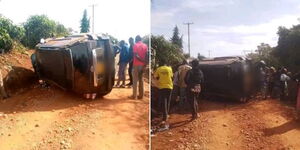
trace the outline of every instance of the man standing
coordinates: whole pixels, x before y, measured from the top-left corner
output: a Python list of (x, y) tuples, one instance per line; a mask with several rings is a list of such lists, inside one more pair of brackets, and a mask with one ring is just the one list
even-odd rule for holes
[(185, 82), (185, 77), (187, 72), (191, 69), (192, 69), (192, 67), (188, 65), (187, 61), (185, 59), (182, 64), (182, 66), (181, 64), (178, 68), (178, 85), (180, 89), (180, 101), (182, 105), (186, 99), (186, 88), (187, 86)]
[(159, 101), (162, 102), (163, 106), (163, 120), (162, 124), (166, 126), (167, 126), (166, 122), (168, 118), (169, 109), (170, 109), (171, 92), (173, 88), (173, 84), (172, 80), (173, 76), (172, 68), (168, 66), (167, 66), (165, 62), (162, 61), (159, 63), (160, 67), (155, 71), (154, 76), (155, 79), (158, 80), (159, 96)]
[(130, 43), (129, 50), (129, 66), (128, 71), (130, 82), (126, 85), (128, 86), (130, 86), (128, 87), (132, 86), (133, 82), (132, 72), (133, 66), (133, 52), (134, 40), (131, 36), (129, 39), (129, 45)]
[[(126, 88), (125, 87), (125, 80), (126, 78), (125, 73), (126, 67), (128, 63), (129, 54), (128, 47), (126, 45), (124, 40), (123, 40), (121, 41), (120, 42), (120, 49), (119, 66), (118, 79), (116, 87)], [(122, 81), (122, 83), (120, 86), (120, 82)]]
[[(142, 39), (138, 34), (135, 39), (136, 44), (133, 47), (133, 95), (128, 98), (135, 99), (143, 99), (144, 91), (143, 79), (143, 75), (144, 69), (147, 64), (148, 60), (147, 59), (147, 49), (148, 49), (147, 45), (142, 42)], [(137, 84), (139, 84), (139, 94), (137, 98), (137, 95)]]
[(287, 70), (286, 68), (282, 68), (281, 70), (280, 81), (280, 88), (281, 86), (280, 90), (281, 88), (280, 96), (280, 100), (286, 100), (287, 94), (287, 87), (288, 87), (287, 83), (290, 79), (290, 78), (287, 74)]
[(8, 96), (6, 92), (5, 92), (3, 80), (2, 74), (0, 69), (0, 99), (4, 99), (9, 97)]
[(196, 59), (192, 61), (192, 69), (187, 72), (185, 79), (185, 81), (187, 85), (187, 97), (190, 102), (190, 103), (192, 107), (192, 119), (196, 119), (198, 116), (198, 105), (197, 98), (199, 95), (201, 91), (201, 84), (203, 83), (204, 77), (199, 65), (199, 61)]

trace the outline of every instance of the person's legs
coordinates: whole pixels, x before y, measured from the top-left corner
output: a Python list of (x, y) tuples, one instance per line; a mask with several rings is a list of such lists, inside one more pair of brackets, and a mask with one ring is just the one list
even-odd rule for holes
[(116, 87), (119, 87), (120, 83), (122, 79), (122, 63), (119, 63), (118, 74), (118, 78), (117, 82)]
[(197, 116), (198, 109), (197, 94), (195, 94), (195, 93), (190, 90), (192, 89), (188, 89), (187, 92), (187, 100), (189, 101), (191, 108), (192, 106), (192, 112), (191, 110), (192, 115), (192, 119), (193, 119), (197, 118), (198, 114)]
[(130, 61), (128, 70), (129, 78), (130, 82), (126, 85), (128, 86), (131, 86), (133, 83), (133, 77), (132, 72), (133, 66), (133, 62), (131, 62)]
[(139, 94), (138, 98), (141, 99), (143, 98), (144, 92), (143, 76), (143, 66), (138, 66), (138, 75), (139, 89)]
[(186, 99), (187, 99), (186, 94), (186, 88), (182, 88), (181, 86), (180, 91), (180, 102), (181, 106), (184, 106)]
[(191, 94), (193, 95), (193, 110), (192, 114), (193, 118), (197, 118), (198, 116), (198, 107), (197, 94), (195, 93)]
[(121, 73), (121, 77), (122, 85), (120, 86), (125, 87), (126, 73), (125, 72), (127, 64), (128, 63), (122, 63), (122, 65), (121, 63), (122, 68), (121, 72), (122, 71)]
[(138, 75), (138, 66), (133, 66), (133, 72), (132, 70), (133, 78), (133, 93), (132, 97), (135, 99), (137, 96), (137, 89)]
[(283, 102), (284, 98), (285, 92), (284, 94), (285, 90), (284, 85), (285, 84), (281, 83), (280, 88), (280, 100), (282, 100)]
[(169, 109), (168, 102), (169, 104), (168, 99), (169, 99), (168, 94), (168, 90), (166, 89), (160, 89), (160, 94), (161, 100), (163, 103), (163, 121), (167, 121), (168, 117), (168, 107)]
[(169, 115), (170, 109), (171, 100), (171, 96), (172, 90), (171, 89), (166, 89), (167, 105), (167, 111)]

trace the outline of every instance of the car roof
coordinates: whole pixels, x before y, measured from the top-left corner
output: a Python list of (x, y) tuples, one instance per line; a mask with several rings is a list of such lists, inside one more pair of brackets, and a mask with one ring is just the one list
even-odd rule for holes
[(209, 59), (205, 59), (201, 61), (200, 60), (200, 64), (205, 65), (222, 65), (231, 64), (235, 62), (239, 62), (243, 60), (245, 60), (245, 58), (238, 56), (230, 56), (226, 57), (217, 57)]
[(45, 43), (40, 43), (36, 46), (39, 48), (65, 48), (74, 45), (76, 43), (85, 41), (90, 40), (95, 40), (99, 38), (95, 35), (91, 34), (76, 34), (74, 35), (70, 35), (65, 37), (55, 38), (49, 38), (45, 40)]

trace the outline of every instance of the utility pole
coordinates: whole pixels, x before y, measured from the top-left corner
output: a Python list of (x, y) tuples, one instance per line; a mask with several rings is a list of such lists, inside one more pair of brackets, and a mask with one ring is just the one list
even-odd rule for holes
[(191, 56), (190, 53), (190, 25), (195, 24), (191, 22), (186, 22), (188, 23), (184, 23), (184, 25), (187, 25), (188, 29), (188, 51), (190, 56)]
[(209, 59), (211, 55), (211, 50), (208, 50), (209, 55)]
[(93, 4), (89, 6), (92, 7), (92, 32), (94, 35), (94, 28), (95, 30), (94, 25), (94, 9), (96, 5), (97, 7), (97, 4)]

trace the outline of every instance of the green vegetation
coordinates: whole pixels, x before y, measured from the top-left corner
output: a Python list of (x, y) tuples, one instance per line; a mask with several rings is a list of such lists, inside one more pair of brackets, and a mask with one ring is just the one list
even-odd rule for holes
[(1, 28), (0, 31), (0, 49), (4, 49), (5, 52), (9, 51), (12, 47), (13, 45), (12, 46), (13, 41), (9, 34), (8, 35), (7, 31)]
[(31, 48), (34, 48), (36, 44), (38, 44), (41, 38), (45, 38), (44, 39), (52, 37), (58, 37), (65, 36), (69, 34), (68, 29), (64, 27), (65, 26), (61, 24), (56, 22), (55, 21), (50, 19), (45, 15), (36, 15), (28, 18), (26, 22), (24, 24), (25, 33), (25, 37), (23, 41), (23, 44)]
[(41, 38), (45, 38), (54, 37), (56, 23), (52, 20), (50, 20), (47, 16), (43, 15), (36, 15), (28, 18), (24, 25), (26, 37), (26, 39), (24, 44), (29, 47), (32, 48), (34, 48), (37, 43), (39, 43), (39, 42)]
[(284, 27), (279, 27), (277, 33), (279, 37), (278, 40), (278, 44), (276, 47), (272, 47), (268, 44), (262, 43), (257, 47), (256, 53), (251, 53), (247, 55), (250, 58), (256, 62), (261, 60), (265, 61), (267, 65), (277, 67), (275, 68), (281, 67), (285, 67), (289, 70), (293, 72), (299, 72), (300, 68), (300, 25), (296, 25), (289, 29), (288, 29)]
[(8, 19), (3, 16), (0, 15), (0, 27), (1, 25), (0, 34), (0, 49), (4, 49), (6, 53), (7, 52), (13, 49), (18, 50), (22, 50), (22, 52), (25, 48), (24, 46), (31, 48), (34, 48), (37, 43), (39, 43), (39, 42), (41, 38), (58, 37), (69, 35), (69, 31), (73, 30), (72, 29), (68, 29), (63, 25), (50, 19), (46, 16), (44, 15), (40, 15), (30, 16), (25, 23), (22, 24), (22, 26), (14, 25), (11, 20)]
[(20, 42), (23, 39), (24, 35), (24, 28), (13, 24), (12, 21), (0, 15), (0, 24), (1, 28), (0, 31), (0, 49), (4, 49), (5, 53), (6, 52), (10, 51), (13, 47), (14, 45), (14, 41)]
[(173, 35), (171, 39), (172, 44), (177, 45), (182, 51), (183, 46), (182, 41), (183, 36), (179, 36), (179, 30), (177, 26), (175, 26), (173, 30)]
[(249, 58), (251, 58), (254, 63), (256, 63), (262, 60), (265, 61), (268, 66), (272, 66), (276, 68), (280, 67), (281, 65), (281, 64), (278, 59), (278, 58), (274, 56), (274, 50), (275, 48), (270, 46), (270, 45), (265, 43), (261, 43), (261, 44), (257, 46), (257, 50), (254, 51), (257, 53), (251, 53), (246, 56)]
[(79, 32), (84, 33), (88, 33), (89, 31), (90, 25), (90, 21), (87, 17), (87, 10), (85, 9), (83, 14), (83, 18), (81, 20), (81, 27), (80, 25), (81, 31)]
[(176, 45), (167, 40), (162, 36), (151, 36), (151, 58), (152, 68), (155, 69), (159, 63), (159, 62), (163, 61), (170, 65), (175, 66), (181, 63), (184, 57), (182, 52), (180, 48)]
[(278, 43), (277, 47), (275, 47), (273, 54), (279, 60), (281, 64), (289, 69), (289, 70), (297, 72), (300, 70), (300, 25), (296, 25), (289, 29), (288, 29), (284, 27), (279, 27), (277, 34), (279, 35)]

